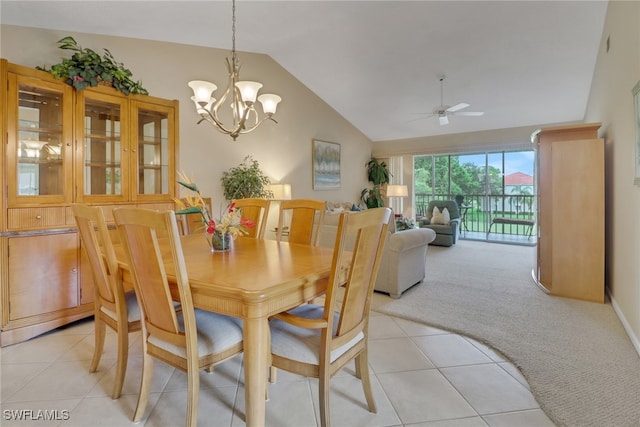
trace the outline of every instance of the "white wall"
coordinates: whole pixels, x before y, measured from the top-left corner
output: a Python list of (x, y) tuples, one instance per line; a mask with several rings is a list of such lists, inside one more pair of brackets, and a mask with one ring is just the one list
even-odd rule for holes
[[(215, 130), (207, 123), (196, 125), (198, 119), (190, 99), (192, 93), (186, 82), (196, 79), (209, 80), (224, 88), (227, 82), (226, 59), (230, 51), (125, 38), (3, 25), (0, 29), (0, 56), (14, 63), (26, 66), (51, 65), (60, 61), (60, 57), (69, 57), (72, 53), (58, 49), (56, 41), (67, 35), (73, 36), (80, 45), (102, 53), (103, 48), (109, 49), (116, 59), (132, 71), (134, 79), (140, 80), (152, 96), (180, 100), (180, 143), (178, 167), (194, 177), (203, 193), (212, 197), (214, 212), (219, 204), (224, 203), (220, 181), (222, 172), (237, 165), (248, 155), (259, 161), (264, 172), (275, 182), (291, 183), (293, 198), (311, 198), (335, 201), (358, 201), (361, 190), (368, 186), (365, 165), (371, 154), (371, 141), (267, 55), (239, 52), (242, 79), (262, 81), (264, 93), (277, 93), (283, 98), (275, 117), (280, 124), (266, 122), (254, 132), (239, 136), (236, 142)], [(341, 188), (337, 190), (314, 191), (312, 187), (312, 138), (341, 143)]]
[[(640, 215), (640, 187), (634, 185), (635, 169), (635, 159), (639, 154), (635, 146), (637, 127), (631, 88), (640, 80), (640, 2), (610, 1), (585, 118), (586, 122), (601, 122), (600, 136), (605, 139), (606, 199), (606, 281), (614, 307), (634, 341), (636, 348), (640, 353), (640, 261), (640, 227), (638, 223)], [(609, 38), (609, 52), (605, 50)]]

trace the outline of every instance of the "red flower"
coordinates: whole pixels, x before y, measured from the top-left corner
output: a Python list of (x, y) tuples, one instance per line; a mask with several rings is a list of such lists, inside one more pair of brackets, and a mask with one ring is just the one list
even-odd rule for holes
[(236, 202), (232, 202), (229, 207), (228, 210), (229, 213), (232, 213), (234, 211), (235, 203)]
[(208, 232), (206, 233), (213, 234), (215, 231), (215, 222), (214, 220), (210, 220), (206, 231)]
[(255, 222), (244, 218), (241, 218), (241, 225), (245, 227), (251, 228), (255, 226)]
[(76, 76), (78, 75), (74, 76), (73, 76), (72, 80), (75, 82), (83, 82), (84, 80), (84, 78), (80, 76)]

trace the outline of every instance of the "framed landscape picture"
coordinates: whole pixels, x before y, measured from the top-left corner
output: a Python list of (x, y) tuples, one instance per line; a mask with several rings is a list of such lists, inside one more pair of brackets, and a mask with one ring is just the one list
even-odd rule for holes
[(313, 190), (339, 189), (341, 184), (341, 147), (339, 143), (328, 142), (317, 140), (312, 140), (313, 184)]

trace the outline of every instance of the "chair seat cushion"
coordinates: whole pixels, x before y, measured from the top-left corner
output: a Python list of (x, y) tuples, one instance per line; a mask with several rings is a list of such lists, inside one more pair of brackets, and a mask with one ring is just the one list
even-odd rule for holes
[[(135, 293), (134, 291), (130, 291), (125, 293), (125, 298), (127, 313), (127, 320), (129, 323), (139, 321), (141, 320), (140, 312)], [(113, 311), (103, 306), (101, 308), (102, 312), (103, 312), (116, 321), (116, 313)]]
[[(197, 330), (198, 344), (198, 350), (199, 358), (214, 353), (218, 353), (227, 350), (241, 342), (243, 338), (242, 329), (242, 323), (241, 319), (228, 316), (222, 315), (207, 311), (194, 309)], [(161, 340), (152, 335), (149, 339), (149, 343), (186, 359), (186, 349)], [(178, 319), (180, 329), (184, 331), (184, 325), (182, 312), (179, 312)]]
[[(274, 319), (270, 322), (271, 332), (271, 351), (275, 355), (311, 364), (319, 364), (319, 358), (321, 331), (320, 329), (308, 329), (295, 326), (278, 319)], [(323, 315), (324, 306), (312, 304), (305, 304), (288, 312), (296, 316), (311, 319), (321, 319)], [(331, 352), (331, 363), (364, 338), (364, 334), (361, 332), (349, 342)], [(333, 334), (335, 335), (337, 328), (339, 314), (335, 312)]]

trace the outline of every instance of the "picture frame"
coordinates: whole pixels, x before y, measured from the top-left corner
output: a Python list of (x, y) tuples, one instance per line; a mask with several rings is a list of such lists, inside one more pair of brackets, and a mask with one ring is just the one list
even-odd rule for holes
[(640, 187), (640, 80), (635, 85), (632, 91), (633, 95), (634, 103), (635, 133), (635, 167), (634, 184)]
[(313, 190), (322, 190), (339, 189), (341, 186), (341, 146), (337, 143), (318, 140), (312, 140)]

